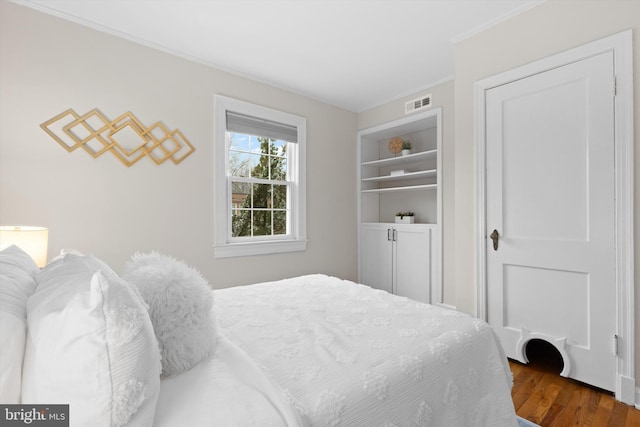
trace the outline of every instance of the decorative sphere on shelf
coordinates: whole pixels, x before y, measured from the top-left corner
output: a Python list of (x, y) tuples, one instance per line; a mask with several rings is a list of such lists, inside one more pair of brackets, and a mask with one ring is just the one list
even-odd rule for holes
[(394, 137), (389, 141), (388, 146), (388, 150), (395, 155), (402, 151), (403, 144), (404, 142), (402, 138), (398, 137)]

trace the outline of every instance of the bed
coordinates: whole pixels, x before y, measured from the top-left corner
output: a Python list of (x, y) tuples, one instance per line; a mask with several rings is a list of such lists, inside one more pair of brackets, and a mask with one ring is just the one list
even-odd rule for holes
[[(59, 263), (34, 273), (35, 293), (28, 297), (25, 353), (20, 396), (23, 403), (71, 403), (71, 425), (141, 425), (162, 427), (199, 426), (518, 426), (511, 398), (511, 374), (495, 335), (486, 323), (468, 315), (403, 298), (353, 282), (320, 274), (212, 291), (206, 285), (211, 304), (200, 307), (211, 315), (181, 322), (179, 327), (156, 324), (172, 316), (164, 313), (154, 322), (154, 306), (167, 307), (166, 291), (156, 302), (136, 280), (136, 275), (125, 272), (123, 280), (100, 261), (90, 257), (65, 255)], [(88, 324), (87, 315), (96, 317), (97, 333), (87, 326), (80, 336), (89, 339), (80, 358), (70, 349), (80, 341), (75, 333), (65, 338), (64, 324)], [(69, 318), (69, 302), (55, 305), (50, 298), (59, 299), (60, 288), (73, 281), (65, 300), (88, 306), (82, 318)], [(161, 264), (174, 263), (173, 275), (187, 267), (173, 258), (162, 258)], [(56, 344), (42, 349), (43, 341), (56, 330)], [(146, 268), (139, 276), (148, 278), (149, 265), (140, 257), (133, 260)], [(169, 304), (179, 300), (182, 305), (190, 296), (172, 294)], [(166, 280), (169, 286), (185, 288), (183, 279)], [(158, 342), (161, 350), (175, 344), (174, 353), (157, 355)], [(215, 335), (207, 351), (202, 351), (202, 342)], [(64, 382), (81, 388), (76, 391), (64, 390)], [(201, 303), (209, 298), (197, 293), (194, 299)], [(176, 362), (177, 372), (163, 364)], [(147, 281), (155, 286), (160, 276)], [(69, 270), (77, 276), (69, 281)]]

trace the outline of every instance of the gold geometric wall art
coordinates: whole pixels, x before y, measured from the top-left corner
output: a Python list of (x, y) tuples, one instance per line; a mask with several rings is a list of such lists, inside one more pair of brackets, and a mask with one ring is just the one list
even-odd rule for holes
[(126, 112), (114, 120), (110, 120), (97, 109), (92, 110), (83, 115), (79, 115), (71, 108), (42, 123), (40, 127), (64, 148), (69, 152), (81, 148), (95, 158), (107, 152), (111, 153), (128, 167), (135, 163), (144, 157), (148, 157), (158, 165), (170, 159), (173, 163), (178, 164), (196, 150), (179, 129), (170, 130), (160, 121), (147, 128), (130, 112)]

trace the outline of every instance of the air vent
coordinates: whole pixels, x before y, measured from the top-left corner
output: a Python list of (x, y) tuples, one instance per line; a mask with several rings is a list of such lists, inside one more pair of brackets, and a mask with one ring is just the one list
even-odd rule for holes
[(405, 107), (405, 114), (409, 114), (421, 109), (431, 107), (431, 99), (432, 95), (428, 94), (419, 98), (406, 102)]

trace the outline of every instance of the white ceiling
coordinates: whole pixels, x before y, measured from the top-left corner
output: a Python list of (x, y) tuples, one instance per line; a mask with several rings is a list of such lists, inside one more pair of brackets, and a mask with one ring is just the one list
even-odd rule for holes
[(189, 0), (13, 0), (17, 3), (209, 65), (301, 94), (353, 111), (359, 112), (454, 78), (454, 51), (452, 42), (486, 28), (538, 4), (540, 0)]

